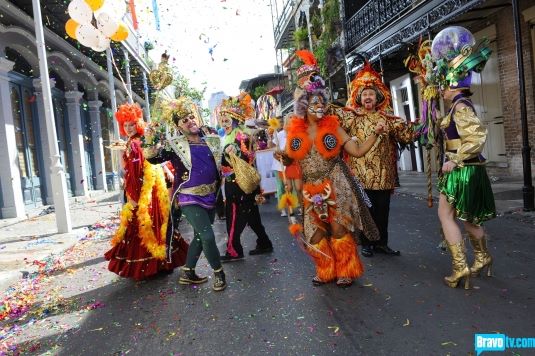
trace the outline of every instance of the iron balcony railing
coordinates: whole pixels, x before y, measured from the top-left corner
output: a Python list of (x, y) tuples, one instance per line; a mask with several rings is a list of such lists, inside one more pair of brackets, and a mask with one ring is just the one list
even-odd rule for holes
[(297, 0), (286, 0), (283, 6), (283, 8), (278, 18), (276, 26), (274, 28), (274, 33), (275, 43), (278, 44), (281, 40), (281, 39), (290, 20), (292, 12), (293, 12), (294, 6)]
[(408, 11), (422, 1), (408, 0), (370, 0), (360, 9), (345, 23), (346, 45), (346, 53), (356, 47), (373, 35), (376, 34), (398, 18), (400, 18)]

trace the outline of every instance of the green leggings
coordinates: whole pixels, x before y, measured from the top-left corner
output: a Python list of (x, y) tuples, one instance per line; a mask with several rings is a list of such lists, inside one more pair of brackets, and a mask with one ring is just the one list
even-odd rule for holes
[(191, 268), (195, 268), (196, 265), (202, 251), (203, 251), (211, 267), (215, 270), (221, 268), (220, 254), (216, 244), (214, 232), (212, 226), (215, 216), (215, 209), (207, 209), (197, 205), (187, 205), (181, 207), (182, 213), (193, 228), (194, 232), (194, 237), (189, 246), (186, 261), (186, 267)]

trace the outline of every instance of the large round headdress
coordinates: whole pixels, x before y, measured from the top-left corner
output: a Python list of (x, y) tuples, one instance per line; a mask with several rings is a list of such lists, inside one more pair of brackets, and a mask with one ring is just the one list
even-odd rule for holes
[(366, 89), (375, 89), (377, 102), (376, 105), (376, 110), (381, 111), (386, 109), (390, 104), (391, 95), (389, 89), (384, 83), (379, 73), (375, 71), (369, 62), (365, 59), (363, 68), (357, 72), (354, 79), (350, 82), (349, 89), (349, 96), (347, 106), (354, 108), (358, 108), (362, 106), (361, 98), (362, 92)]
[(238, 96), (234, 97), (230, 97), (222, 101), (219, 112), (220, 117), (226, 115), (239, 122), (242, 123), (247, 119), (255, 117), (255, 111), (254, 104), (250, 95), (245, 92), (241, 92)]
[(299, 50), (294, 53), (302, 60), (304, 64), (299, 67), (296, 71), (297, 79), (297, 83), (298, 87), (310, 93), (311, 92), (318, 89), (325, 89), (325, 83), (323, 79), (320, 75), (320, 70), (317, 64), (317, 61), (312, 52), (305, 50)]
[(451, 26), (444, 29), (437, 34), (433, 40), (431, 47), (431, 52), (433, 59), (436, 63), (435, 72), (438, 81), (443, 87), (448, 86), (451, 88), (468, 88), (471, 83), (471, 71), (481, 72), (491, 54), (491, 50), (487, 47), (488, 41), (484, 41), (476, 48), (476, 40), (470, 31), (463, 27), (459, 26)]

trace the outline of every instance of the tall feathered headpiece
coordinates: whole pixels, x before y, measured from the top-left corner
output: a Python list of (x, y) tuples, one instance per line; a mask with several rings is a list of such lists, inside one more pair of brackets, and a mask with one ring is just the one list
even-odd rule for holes
[(227, 115), (240, 122), (243, 122), (247, 119), (255, 117), (255, 109), (254, 104), (250, 95), (246, 92), (242, 92), (236, 97), (230, 97), (224, 100), (223, 101), (220, 107), (219, 115), (222, 116)]
[(320, 70), (317, 64), (317, 61), (312, 52), (305, 50), (299, 50), (294, 53), (305, 63), (299, 67), (296, 71), (297, 77), (297, 83), (300, 88), (308, 92), (310, 92), (316, 89), (321, 89), (325, 87), (325, 83), (323, 79), (319, 74)]
[(365, 60), (363, 67), (360, 71), (358, 71), (355, 77), (351, 82), (349, 86), (349, 91), (350, 93), (347, 104), (349, 107), (358, 108), (362, 106), (361, 97), (363, 90), (368, 89), (374, 89), (377, 95), (377, 99), (376, 110), (381, 111), (387, 108), (390, 104), (391, 95), (388, 88), (383, 82), (380, 74), (375, 71), (367, 60)]

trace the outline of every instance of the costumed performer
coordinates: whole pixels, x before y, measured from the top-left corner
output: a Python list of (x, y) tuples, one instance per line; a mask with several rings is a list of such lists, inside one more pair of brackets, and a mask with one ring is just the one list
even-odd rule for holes
[[(477, 48), (474, 36), (466, 29), (459, 26), (451, 26), (439, 32), (432, 42), (431, 53), (435, 63), (435, 74), (441, 87), (441, 95), (450, 105), (447, 115), (440, 121), (440, 126), (443, 131), (446, 160), (442, 166), (443, 175), (439, 177), (438, 188), (440, 193), (438, 213), (448, 248), (452, 256), (452, 274), (443, 279), (448, 286), (455, 288), (463, 277), (465, 290), (470, 287), (470, 276), (476, 277), (485, 266), (490, 277), (493, 259), (488, 250), (486, 234), (481, 224), (496, 216), (494, 197), (489, 179), (485, 167), (486, 160), (481, 153), (486, 142), (487, 132), (477, 115), (470, 97), (470, 89), (472, 72), (481, 72), (491, 53), (485, 40)], [(468, 235), (474, 252), (475, 260), (473, 266), (468, 268), (463, 237), (455, 218), (461, 220)]]
[[(306, 63), (297, 69), (297, 87), (294, 94), (294, 115), (287, 126), (287, 144), (283, 159), (287, 165), (293, 160), (298, 161), (302, 171), (302, 192), (304, 208), (304, 240), (306, 250), (316, 265), (316, 275), (312, 281), (314, 285), (320, 285), (336, 280), (336, 284), (341, 287), (351, 286), (354, 279), (362, 275), (363, 267), (358, 254), (355, 233), (361, 230), (371, 240), (379, 239), (379, 234), (368, 211), (365, 193), (341, 157), (341, 152), (345, 151), (352, 156), (360, 157), (370, 149), (384, 129), (384, 123), (378, 122), (371, 137), (359, 147), (340, 126), (338, 117), (334, 115), (325, 115), (328, 102), (325, 84), (320, 75), (316, 60), (311, 52), (304, 50), (295, 52)], [(289, 229), (294, 236), (299, 225), (292, 224)]]
[(168, 126), (164, 143), (153, 141), (151, 147), (147, 147), (147, 151), (151, 152), (149, 162), (156, 163), (170, 161), (174, 168), (174, 180), (172, 201), (178, 204), (183, 215), (193, 228), (194, 234), (187, 253), (186, 263), (180, 272), (179, 283), (184, 285), (205, 283), (209, 279), (205, 276), (201, 277), (196, 274), (195, 269), (202, 251), (214, 272), (214, 280), (212, 288), (216, 291), (223, 291), (226, 287), (226, 278), (221, 263), (212, 225), (214, 221), (217, 191), (220, 185), (219, 169), (217, 163), (220, 159), (221, 149), (219, 136), (203, 133), (197, 124), (194, 113), (195, 107), (193, 103), (186, 98), (179, 98), (162, 103), (162, 119)]
[(140, 280), (157, 274), (161, 272), (172, 273), (173, 269), (184, 264), (188, 244), (184, 240), (178, 232), (171, 236), (166, 234), (171, 230), (170, 215), (170, 202), (163, 172), (161, 166), (153, 166), (145, 159), (141, 144), (140, 138), (144, 133), (144, 125), (141, 108), (136, 104), (126, 104), (120, 106), (115, 116), (119, 124), (120, 135), (128, 137), (123, 158), (125, 189), (127, 200), (122, 209), (120, 217), (120, 225), (111, 241), (113, 247), (105, 253), (105, 257), (109, 262), (108, 269), (120, 276)]

